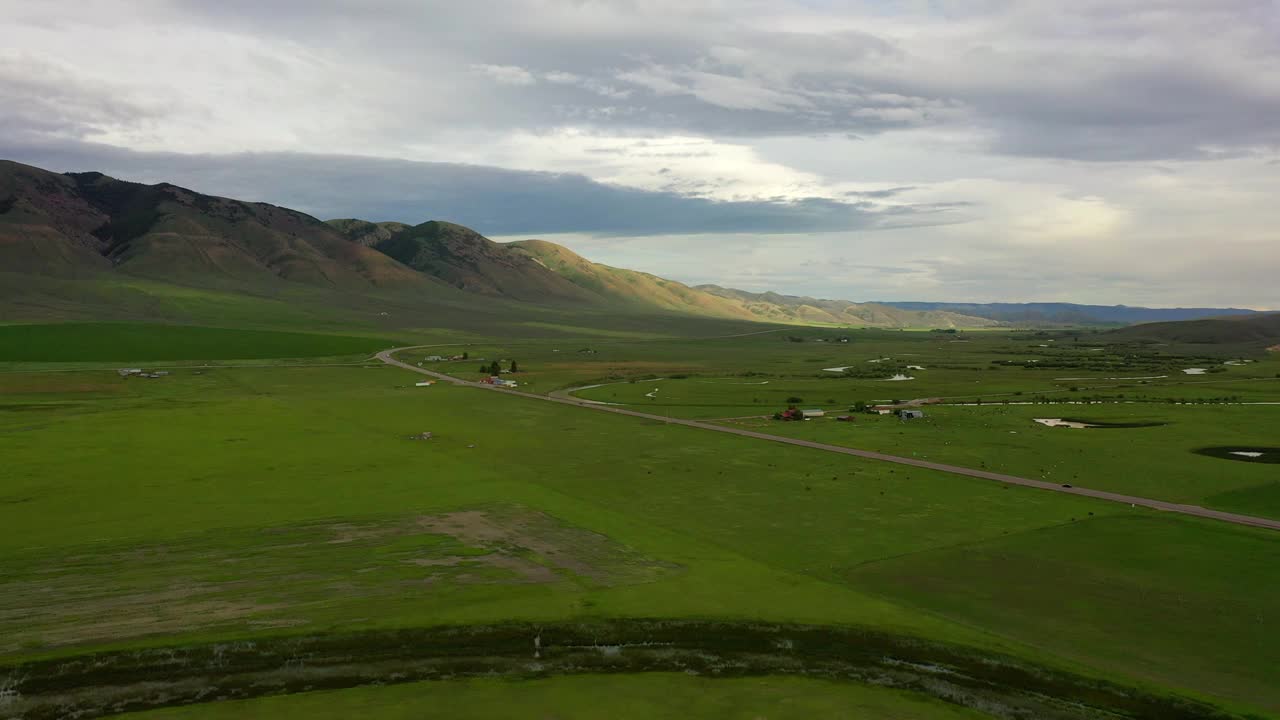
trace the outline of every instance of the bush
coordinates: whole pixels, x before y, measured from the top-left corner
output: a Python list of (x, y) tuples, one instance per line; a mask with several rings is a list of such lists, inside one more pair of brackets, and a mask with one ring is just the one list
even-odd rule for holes
[(803, 398), (794, 396), (787, 398), (786, 402), (789, 404), (794, 405), (804, 402)]

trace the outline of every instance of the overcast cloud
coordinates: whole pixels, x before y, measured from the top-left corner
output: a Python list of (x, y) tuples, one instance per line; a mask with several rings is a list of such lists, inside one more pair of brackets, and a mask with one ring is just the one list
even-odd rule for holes
[(96, 0), (34, 3), (0, 0), (0, 156), (62, 170), (97, 170), (146, 182), (166, 180), (209, 192), (294, 206), (322, 217), (459, 221), (493, 236), (556, 238), (593, 259), (686, 280), (854, 299), (1041, 300), (1280, 307), (1280, 209), (1280, 11), (1272, 0), (1078, 0), (1070, 4), (1007, 0), (692, 2), (658, 0), (526, 2)]

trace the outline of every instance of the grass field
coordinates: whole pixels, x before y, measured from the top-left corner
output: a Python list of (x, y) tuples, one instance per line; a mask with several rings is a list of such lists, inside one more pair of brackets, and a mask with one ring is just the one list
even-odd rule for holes
[(119, 361), (129, 362), (211, 360), (361, 355), (366, 357), (395, 343), (384, 338), (206, 327), (132, 323), (66, 323), (37, 325), (0, 325), (0, 362), (34, 361), (45, 362), (74, 362)]
[[(864, 627), (1015, 656), (1025, 661), (1213, 699), (1233, 708), (1280, 714), (1277, 687), (1280, 567), (1273, 534), (1095, 501), (440, 384), (418, 389), (412, 373), (381, 366), (184, 368), (156, 380), (120, 379), (111, 369), (0, 373), (0, 528), (0, 661), (12, 663), (97, 651), (457, 624), (660, 617)], [(1075, 406), (1065, 417), (1164, 422), (1150, 427), (1070, 430), (1034, 424), (1048, 406), (930, 406), (923, 422), (861, 415), (856, 423), (769, 424), (782, 433), (1031, 475), (1076, 476), (1082, 484), (1265, 514), (1275, 501), (1272, 465), (1193, 455), (1193, 445), (1237, 445), (1274, 438), (1273, 406), (1160, 404)], [(970, 717), (922, 698), (796, 679), (707, 680), (667, 675), (624, 675), (500, 683), (466, 682), (365, 689), (163, 711), (153, 717), (217, 717), (241, 707), (264, 716), (337, 714), (400, 717), (436, 702), (455, 703), (454, 717), (478, 716), (504, 700), (563, 718), (590, 711), (595, 697), (631, 697), (649, 717), (681, 697), (703, 716), (833, 714), (862, 702), (867, 717)], [(599, 400), (655, 387), (625, 380), (685, 367), (692, 377), (661, 381), (659, 396), (671, 412), (719, 418), (707, 408), (775, 407), (779, 398), (829, 387), (849, 403), (874, 379), (813, 377), (845, 350), (790, 342), (771, 334), (712, 340), (598, 337), (472, 343), (469, 355), (518, 360), (539, 392), (618, 374), (622, 383), (583, 393)], [(954, 353), (934, 388), (971, 383), (977, 392), (1030, 392), (1052, 372), (1025, 368), (977, 369), (1015, 339), (995, 332), (955, 345), (934, 333), (853, 333), (875, 359), (893, 352)], [(1228, 366), (1213, 382), (1240, 379), (1241, 392), (1269, 396), (1275, 361)], [(241, 335), (235, 357), (270, 357), (320, 340)], [(90, 332), (79, 359), (103, 359), (110, 337)], [(762, 387), (709, 381), (717, 378), (770, 382)], [(743, 402), (764, 387), (768, 402)]]
[[(1275, 642), (1276, 607), (1280, 607), (1280, 583), (1255, 581), (1280, 562), (1280, 546), (1267, 531), (1253, 532), (1190, 520), (1153, 517), (1115, 517), (1033, 531), (1011, 537), (860, 566), (852, 571), (851, 582), (862, 588), (879, 588), (886, 596), (967, 624), (1000, 628), (1004, 634), (1104, 667), (1124, 656), (1126, 665), (1143, 668), (1144, 676), (1173, 684), (1192, 664), (1205, 686), (1225, 695), (1256, 698), (1263, 687), (1274, 683), (1280, 664), (1280, 649)], [(1212, 617), (1232, 613), (1234, 629), (1226, 636)]]
[[(894, 416), (856, 415), (853, 423), (838, 422), (829, 417), (799, 423), (753, 420), (736, 421), (730, 424), (770, 433), (1054, 481), (1134, 495), (1276, 517), (1264, 490), (1278, 482), (1274, 465), (1234, 461), (1195, 454), (1194, 449), (1216, 445), (1265, 446), (1280, 433), (1280, 406), (1218, 405), (1114, 404), (1110, 405), (1044, 405), (925, 406), (925, 418), (903, 422)], [(1034, 418), (1065, 418), (1094, 422), (1152, 424), (1148, 427), (1102, 427), (1079, 429), (1043, 426)], [(1259, 492), (1254, 502), (1246, 491)]]
[(419, 720), (427, 718), (480, 719), (507, 717), (517, 710), (522, 717), (590, 720), (606, 714), (618, 720), (643, 720), (662, 717), (700, 717), (751, 720), (805, 720), (818, 717), (869, 720), (975, 720), (989, 716), (928, 698), (856, 684), (783, 677), (728, 679), (710, 679), (654, 672), (650, 674), (595, 677), (573, 676), (522, 682), (486, 680), (429, 683), (306, 694), (130, 714), (130, 720), (218, 720), (222, 718), (313, 718), (317, 720), (376, 717), (388, 720)]

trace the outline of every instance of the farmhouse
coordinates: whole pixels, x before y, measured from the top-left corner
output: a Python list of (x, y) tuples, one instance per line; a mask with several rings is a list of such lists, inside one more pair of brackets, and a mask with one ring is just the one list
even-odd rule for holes
[(425, 358), (425, 361), (434, 362), (439, 362), (445, 359), (442, 355), (430, 355)]
[(911, 409), (900, 410), (899, 415), (902, 420), (912, 419), (924, 418), (923, 410)]
[(802, 411), (802, 415), (805, 419), (821, 417), (825, 416), (825, 411), (821, 409), (806, 409)]
[(415, 383), (415, 386), (420, 387), (429, 387), (435, 383), (432, 381), (423, 381)]
[(888, 405), (876, 405), (868, 408), (869, 413), (881, 415), (887, 415), (894, 414), (897, 410), (896, 406)]
[(116, 371), (122, 377), (127, 377), (131, 375), (141, 375), (144, 371), (140, 368), (121, 368)]

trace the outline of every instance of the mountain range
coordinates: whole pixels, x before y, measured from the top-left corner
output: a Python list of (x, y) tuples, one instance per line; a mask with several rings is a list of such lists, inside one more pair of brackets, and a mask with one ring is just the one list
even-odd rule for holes
[[(978, 305), (935, 303), (865, 303), (742, 291), (711, 285), (693, 287), (646, 273), (591, 262), (562, 246), (539, 239), (499, 244), (468, 228), (439, 220), (413, 225), (348, 218), (324, 221), (289, 208), (206, 195), (166, 183), (147, 185), (115, 179), (96, 172), (62, 174), (0, 160), (0, 270), (8, 279), (0, 303), (11, 305), (3, 320), (26, 320), (24, 308), (39, 308), (39, 315), (92, 316), (105, 300), (89, 291), (91, 283), (111, 279), (114, 288), (146, 289), (171, 300), (185, 288), (202, 288), (261, 298), (341, 296), (343, 306), (374, 305), (370, 298), (397, 298), (398, 307), (472, 306), (499, 313), (502, 308), (547, 307), (783, 323), (873, 327), (977, 328), (1012, 322), (1130, 322), (1134, 318), (1177, 319), (1245, 310), (1144, 311), (1139, 308), (1116, 309), (1062, 304)], [(147, 301), (135, 300), (143, 314)]]
[(880, 304), (913, 311), (926, 311), (941, 310), (969, 316), (981, 317), (1013, 324), (1058, 324), (1062, 325), (1107, 323), (1128, 324), (1188, 320), (1211, 317), (1258, 314), (1256, 310), (1236, 308), (1151, 308), (1120, 305), (1110, 306), (1067, 303), (968, 303), (887, 301)]

